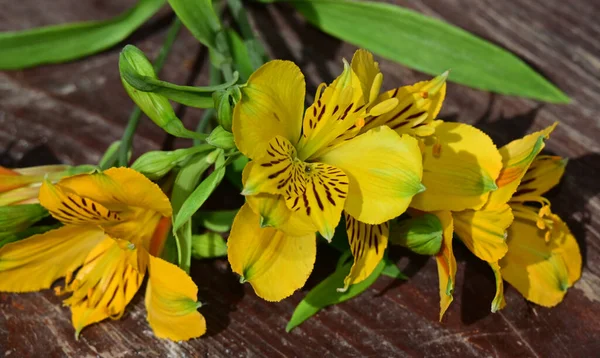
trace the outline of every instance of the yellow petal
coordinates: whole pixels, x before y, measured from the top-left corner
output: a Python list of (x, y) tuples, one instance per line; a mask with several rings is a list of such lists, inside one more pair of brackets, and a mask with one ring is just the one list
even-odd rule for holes
[(491, 312), (496, 312), (505, 307), (506, 303), (504, 297), (504, 290), (503, 279), (501, 273), (501, 269), (498, 262), (491, 262), (489, 264), (492, 269), (494, 273), (496, 285), (496, 291), (495, 296), (492, 302)]
[(516, 192), (511, 199), (511, 201), (519, 201), (519, 196), (523, 195), (532, 196), (538, 196), (543, 194), (551, 189), (559, 183), (561, 178), (564, 173), (567, 162), (567, 159), (556, 156), (542, 156), (538, 155), (531, 165), (522, 179), (518, 187)]
[(382, 82), (383, 77), (379, 69), (379, 64), (375, 62), (371, 53), (363, 49), (359, 49), (355, 53), (350, 64), (352, 69), (359, 79), (360, 81), (363, 94), (363, 99), (367, 102), (373, 101), (377, 98)]
[[(277, 195), (261, 193), (262, 194), (250, 195), (245, 196), (246, 201), (255, 213), (260, 216), (260, 227), (270, 227), (275, 228), (293, 236), (301, 236), (315, 233), (317, 229), (310, 218), (306, 215), (305, 211), (298, 211), (294, 212), (289, 209), (282, 195)], [(241, 181), (245, 184), (254, 163), (255, 162), (249, 162), (244, 169)]]
[[(130, 263), (135, 263), (140, 252), (128, 242), (106, 237), (87, 256), (83, 265), (71, 283), (67, 277), (66, 293), (72, 292), (72, 296), (65, 300), (64, 304), (71, 307), (73, 327), (76, 331), (76, 337), (87, 326), (107, 318), (119, 319), (125, 311), (126, 306), (131, 300), (141, 285), (145, 271), (145, 267), (140, 270)], [(144, 252), (140, 253), (148, 255)]]
[(513, 215), (509, 206), (505, 205), (493, 210), (489, 209), (483, 210), (467, 210), (453, 213), (454, 223), (454, 230), (464, 244), (479, 258), (490, 263), (496, 262), (504, 256), (508, 249), (506, 242), (506, 232), (513, 220)]
[(452, 244), (453, 234), (453, 219), (451, 213), (446, 211), (433, 212), (438, 217), (443, 228), (443, 238), (441, 250), (435, 257), (437, 264), (439, 280), (440, 304), (440, 314), (439, 319), (441, 321), (445, 313), (453, 300), (453, 293), (455, 285), (455, 279), (457, 268), (456, 261), (453, 252)]
[(435, 130), (435, 136), (439, 142), (433, 137), (426, 137), (423, 158), (423, 183), (427, 190), (414, 197), (411, 207), (424, 211), (448, 210), (456, 211), (481, 208), (489, 196), (489, 192), (496, 189), (495, 181), (498, 176), (502, 166), (501, 157), (491, 139), (484, 133), (472, 126), (467, 124), (443, 122), (438, 124)]
[(418, 145), (417, 140), (407, 135), (401, 136), (386, 127), (379, 127), (348, 141), (327, 153), (319, 159), (325, 163), (333, 165), (344, 171), (349, 178), (350, 184), (345, 209), (350, 215), (362, 222), (375, 225), (385, 222), (402, 214), (408, 206), (413, 196), (423, 190), (421, 183), (422, 170), (421, 155)]
[(258, 296), (269, 301), (279, 301), (289, 296), (304, 285), (313, 268), (316, 256), (316, 240), (314, 234), (299, 237), (289, 236), (280, 231), (270, 228), (259, 228), (259, 218), (246, 203), (239, 211), (234, 221), (228, 241), (228, 258), (233, 271), (242, 276), (242, 280), (249, 282)]
[(298, 157), (302, 160), (311, 160), (318, 157), (323, 153), (333, 148), (338, 144), (344, 141), (346, 132), (362, 120), (366, 114), (367, 106), (363, 100), (361, 81), (345, 61), (343, 73), (327, 87), (320, 86), (315, 97), (315, 102), (306, 110), (303, 125), (303, 133), (297, 146), (298, 150)]
[(420, 82), (410, 86), (406, 86), (388, 91), (382, 94), (375, 100), (374, 105), (393, 98), (398, 99), (395, 108), (383, 114), (365, 118), (366, 123), (362, 130), (364, 132), (379, 126), (386, 125), (401, 134), (405, 133), (414, 135), (416, 128), (431, 122), (435, 119), (441, 108), (446, 92), (446, 79), (448, 74), (445, 73), (429, 81)]
[(0, 248), (0, 291), (7, 292), (29, 292), (49, 288), (54, 281), (61, 277), (74, 272), (84, 261), (88, 254), (105, 236), (102, 230), (93, 226), (66, 226), (19, 241), (7, 244)]
[(299, 140), (302, 124), (302, 117), (304, 108), (305, 82), (303, 74), (295, 64), (289, 61), (274, 60), (269, 62), (262, 66), (251, 75), (246, 86), (242, 87), (242, 97), (235, 107), (233, 117), (233, 134), (238, 149), (245, 155), (251, 159), (255, 159), (257, 155), (263, 154), (267, 144), (273, 137), (280, 135), (294, 144)]
[(528, 300), (546, 307), (552, 307), (561, 302), (568, 289), (581, 277), (582, 260), (578, 244), (565, 223), (556, 216), (555, 229), (548, 243), (545, 242), (544, 231), (538, 229), (535, 222), (520, 218), (516, 218), (508, 231), (508, 253), (500, 262), (503, 278), (513, 286)]
[(152, 210), (158, 212), (167, 217), (171, 216), (172, 212), (171, 206), (169, 200), (160, 187), (135, 170), (128, 168), (112, 168), (102, 172), (97, 172), (90, 174), (84, 174), (71, 177), (62, 180), (56, 185), (64, 189), (69, 190), (82, 197), (91, 199), (99, 203), (112, 210), (122, 209), (124, 206), (135, 207)]
[(502, 157), (502, 170), (496, 182), (499, 189), (490, 195), (489, 201), (485, 206), (489, 208), (496, 208), (508, 202), (517, 189), (525, 173), (536, 157), (545, 146), (544, 141), (556, 127), (557, 123), (554, 124), (542, 130), (513, 141), (503, 147), (499, 151)]
[(364, 280), (371, 275), (383, 257), (386, 248), (388, 243), (389, 233), (389, 226), (387, 222), (377, 225), (371, 225), (360, 222), (349, 215), (345, 213), (346, 225), (346, 229), (351, 250), (354, 258), (354, 262), (349, 274), (344, 280), (344, 291), (351, 285), (358, 283)]
[(328, 240), (332, 239), (336, 228), (341, 218), (341, 214), (348, 194), (348, 178), (344, 172), (333, 166), (321, 163), (307, 164), (306, 179), (306, 188), (300, 196), (290, 197), (285, 196), (286, 206), (295, 213), (305, 213), (310, 219), (321, 235)]
[(175, 341), (182, 341), (201, 336), (206, 332), (206, 323), (204, 317), (196, 310), (200, 305), (197, 301), (197, 286), (187, 274), (180, 268), (159, 258), (150, 256), (149, 267), (149, 277), (145, 300), (148, 321), (155, 334), (158, 338), (166, 338)]
[(263, 154), (253, 161), (247, 172), (247, 177), (244, 183), (243, 195), (251, 195), (261, 193), (280, 194), (288, 197), (301, 195), (304, 191), (306, 186), (306, 180), (305, 173), (307, 164), (296, 159), (296, 151), (292, 144), (286, 139), (280, 136), (275, 136), (268, 144)]
[(121, 215), (117, 212), (109, 210), (103, 205), (91, 199), (82, 197), (69, 189), (59, 184), (55, 185), (46, 180), (42, 185), (39, 191), (39, 198), (41, 205), (45, 207), (51, 214), (56, 219), (66, 224), (82, 225), (114, 223), (122, 221)]

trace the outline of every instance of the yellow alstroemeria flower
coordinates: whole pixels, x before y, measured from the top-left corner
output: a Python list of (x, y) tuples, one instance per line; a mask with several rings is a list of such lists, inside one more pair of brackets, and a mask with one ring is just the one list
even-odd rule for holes
[(93, 170), (93, 166), (84, 165), (76, 167), (64, 165), (48, 165), (42, 166), (24, 168), (10, 169), (0, 166), (0, 206), (38, 203), (38, 195), (41, 184), (45, 179), (55, 182), (66, 176), (74, 175)]
[[(452, 248), (453, 233), (457, 233), (468, 248), (480, 258), (491, 263), (492, 268), (498, 267), (497, 262), (506, 253), (507, 247), (504, 241), (504, 233), (512, 221), (512, 216), (509, 206), (503, 206), (492, 212), (485, 212), (481, 210), (498, 187), (496, 183), (502, 169), (502, 157), (491, 138), (481, 131), (468, 124), (435, 121), (430, 124), (435, 130), (434, 134), (423, 139), (423, 182), (428, 190), (415, 196), (410, 206), (422, 212), (430, 212), (436, 215), (444, 228), (441, 251), (435, 256), (438, 265), (440, 298), (440, 320), (452, 301), (456, 270), (456, 262)], [(481, 221), (490, 221), (500, 228), (499, 232), (487, 232), (486, 228), (476, 225)], [(478, 233), (474, 235), (465, 235), (472, 229)], [(465, 221), (476, 223), (471, 226), (464, 225)], [(493, 306), (500, 305), (496, 300)], [(480, 237), (480, 233), (486, 234)]]
[(84, 327), (108, 318), (117, 319), (123, 315), (125, 308), (139, 288), (147, 270), (149, 274), (145, 302), (148, 313), (147, 319), (156, 336), (176, 340), (185, 340), (202, 335), (206, 328), (204, 319), (197, 310), (197, 287), (183, 270), (157, 257), (156, 247), (160, 247), (160, 242), (152, 242), (154, 235), (159, 240), (165, 228), (159, 225), (160, 220), (169, 222), (172, 211), (169, 200), (158, 186), (134, 170), (125, 168), (114, 168), (105, 171), (79, 175), (63, 179), (55, 185), (47, 180), (41, 185), (38, 201), (55, 217), (65, 225), (54, 230), (3, 246), (0, 250), (0, 292), (30, 292), (49, 288), (58, 278), (66, 276), (65, 288), (56, 287), (57, 294), (71, 294), (63, 303), (71, 307), (73, 325), (78, 336)]
[(233, 270), (250, 283), (259, 296), (272, 301), (281, 300), (303, 286), (314, 265), (316, 251), (315, 232), (330, 240), (343, 212), (350, 244), (355, 262), (344, 284), (345, 288), (368, 277), (379, 262), (387, 245), (389, 231), (387, 221), (404, 213), (414, 195), (425, 189), (421, 183), (422, 162), (418, 141), (409, 134), (432, 134), (416, 128), (425, 126), (438, 114), (445, 91), (445, 75), (428, 82), (424, 82), (379, 94), (383, 76), (370, 53), (360, 49), (354, 56), (351, 65), (345, 64), (343, 73), (327, 87), (324, 83), (318, 88), (314, 103), (304, 112), (305, 81), (297, 65), (287, 61), (271, 61), (256, 71), (242, 89), (242, 98), (234, 109), (233, 132), (237, 148), (251, 160), (244, 170), (244, 193), (247, 202), (234, 221), (228, 245), (228, 254)]

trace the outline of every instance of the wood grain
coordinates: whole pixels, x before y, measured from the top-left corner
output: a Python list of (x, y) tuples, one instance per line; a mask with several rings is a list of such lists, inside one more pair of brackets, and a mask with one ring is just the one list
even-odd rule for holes
[[(571, 158), (562, 184), (550, 194), (554, 210), (566, 220), (579, 241), (586, 261), (582, 279), (570, 290), (562, 304), (551, 310), (528, 303), (512, 288), (506, 284), (507, 307), (496, 315), (489, 312), (494, 286), (492, 271), (460, 245), (455, 245), (459, 263), (455, 300), (442, 323), (438, 322), (437, 273), (434, 260), (394, 249), (392, 255), (410, 279), (407, 283), (382, 277), (363, 296), (323, 311), (287, 335), (284, 326), (306, 291), (330, 272), (336, 256), (328, 247), (319, 247), (318, 264), (305, 290), (276, 305), (258, 299), (248, 285), (241, 286), (225, 260), (194, 261), (191, 274), (198, 286), (210, 332), (203, 338), (179, 344), (154, 338), (146, 322), (141, 294), (136, 297), (122, 320), (104, 322), (85, 329), (79, 341), (75, 341), (68, 310), (51, 291), (27, 294), (0, 294), (0, 353), (14, 357), (100, 356), (104, 357), (259, 356), (327, 356), (534, 357), (595, 356), (600, 348), (600, 183), (597, 178), (600, 171), (600, 83), (599, 2), (585, 0), (536, 2), (524, 0), (495, 1), (491, 0), (392, 0), (387, 1), (446, 20), (516, 53), (564, 90), (574, 100), (568, 105), (549, 105), (507, 96), (494, 95), (451, 84), (441, 118), (474, 124), (490, 133), (499, 145), (557, 121), (561, 123), (546, 146), (549, 152)], [(119, 139), (132, 106), (119, 81), (117, 69), (119, 46), (108, 51), (77, 62), (0, 74), (0, 148), (4, 149), (1, 160), (4, 165), (30, 165), (37, 162), (94, 163), (112, 141)], [(251, 5), (253, 24), (273, 57), (294, 60), (306, 72), (310, 92), (322, 81), (330, 81), (341, 69), (341, 57), (350, 58), (355, 49), (308, 26), (287, 4), (273, 6)], [(108, 18), (131, 6), (135, 0), (79, 1), (58, 0), (50, 2), (22, 0), (3, 4), (0, 14), (0, 30), (19, 29), (70, 21)], [(203, 64), (197, 60), (200, 47), (186, 31), (177, 42), (161, 77), (177, 83), (207, 84), (205, 68), (195, 80), (188, 73)], [(170, 13), (164, 11), (128, 40), (154, 56), (164, 38)], [(420, 74), (388, 61), (380, 60), (386, 89), (426, 78)], [(160, 148), (164, 134), (146, 118), (135, 137), (135, 153)], [(198, 121), (199, 111), (189, 110), (182, 117), (190, 128)]]

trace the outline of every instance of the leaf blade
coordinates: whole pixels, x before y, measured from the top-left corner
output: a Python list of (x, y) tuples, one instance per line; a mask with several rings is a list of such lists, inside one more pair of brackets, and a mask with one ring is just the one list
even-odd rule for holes
[(45, 64), (64, 62), (102, 51), (122, 41), (152, 16), (165, 4), (167, 0), (140, 0), (137, 5), (128, 11), (112, 19), (101, 21), (82, 22), (44, 27), (21, 31), (0, 32), (0, 48), (2, 48), (2, 56), (0, 56), (0, 69), (9, 70), (20, 69)]
[(526, 97), (554, 103), (568, 103), (569, 97), (513, 54), (474, 35), (460, 28), (410, 10), (389, 4), (364, 1), (336, 0), (309, 0), (305, 1), (293, 1), (294, 6), (314, 25), (329, 34), (369, 50), (383, 57), (403, 64), (411, 68), (436, 76), (450, 68), (451, 72), (449, 80), (475, 88), (511, 95)]

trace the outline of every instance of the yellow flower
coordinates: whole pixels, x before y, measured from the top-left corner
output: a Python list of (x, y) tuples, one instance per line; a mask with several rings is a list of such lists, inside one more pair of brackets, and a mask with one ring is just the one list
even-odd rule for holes
[[(544, 147), (544, 141), (555, 128), (556, 124), (545, 129), (509, 143), (498, 151), (501, 165), (498, 172), (498, 161), (491, 148), (486, 157), (482, 157), (483, 144), (471, 145), (471, 150), (465, 149), (464, 157), (475, 156), (479, 159), (471, 169), (475, 171), (478, 165), (481, 173), (494, 173), (479, 181), (484, 184), (494, 179), (496, 189), (478, 197), (474, 194), (469, 200), (471, 207), (466, 206), (468, 194), (449, 203), (435, 202), (435, 198), (426, 199), (427, 208), (433, 207), (444, 228), (444, 237), (441, 251), (436, 256), (439, 271), (441, 304), (440, 320), (451, 302), (456, 270), (456, 262), (451, 248), (452, 232), (456, 233), (459, 238), (475, 255), (489, 264), (496, 278), (496, 294), (492, 303), (492, 312), (505, 307), (502, 279), (508, 272), (510, 282), (528, 299), (546, 306), (558, 303), (566, 290), (579, 277), (581, 261), (576, 243), (565, 224), (555, 215), (551, 214), (548, 201), (539, 195), (556, 184), (562, 174), (558, 161), (543, 157), (539, 163), (533, 162)], [(538, 210), (523, 203), (534, 202), (542, 204), (542, 208)], [(539, 236), (548, 239), (552, 243), (537, 242)], [(424, 163), (424, 181), (427, 185), (427, 167)], [(558, 271), (570, 274), (558, 278)], [(430, 184), (430, 192), (435, 191), (435, 186)], [(554, 284), (554, 291), (547, 287)], [(549, 267), (556, 267), (552, 272)], [(440, 134), (436, 129), (436, 137)]]
[[(107, 318), (117, 319), (123, 315), (125, 308), (142, 283), (146, 270), (149, 274), (145, 301), (148, 314), (147, 319), (157, 337), (175, 340), (184, 340), (202, 335), (205, 331), (205, 320), (197, 311), (197, 288), (189, 276), (176, 266), (155, 256), (161, 244), (159, 234), (165, 230), (159, 223), (162, 219), (168, 221), (172, 213), (171, 205), (161, 189), (136, 171), (125, 168), (115, 168), (102, 172), (73, 176), (62, 180), (55, 185), (47, 181), (42, 184), (39, 195), (40, 202), (54, 217), (64, 223), (63, 227), (3, 246), (0, 250), (0, 292), (29, 292), (49, 288), (58, 278), (66, 276), (65, 288), (56, 287), (57, 294), (72, 294), (63, 302), (71, 308), (73, 325), (78, 335), (84, 327)], [(155, 232), (157, 237), (152, 243)]]
[[(567, 291), (581, 276), (582, 259), (577, 242), (567, 226), (560, 217), (551, 212), (549, 200), (540, 196), (558, 183), (564, 172), (566, 161), (559, 157), (551, 156), (538, 156), (526, 172), (509, 202), (515, 218), (507, 232), (508, 253), (500, 260), (502, 278), (511, 284), (528, 300), (546, 307), (552, 307), (561, 302)], [(532, 203), (538, 206), (527, 205)]]
[(428, 82), (424, 82), (379, 94), (383, 76), (370, 53), (359, 49), (354, 56), (351, 65), (345, 64), (343, 73), (328, 86), (323, 83), (317, 90), (314, 103), (304, 112), (305, 83), (303, 74), (293, 63), (286, 61), (271, 61), (257, 70), (242, 89), (242, 97), (234, 109), (233, 132), (236, 144), (240, 151), (252, 160), (244, 170), (244, 193), (247, 201), (234, 222), (228, 246), (228, 256), (233, 269), (251, 284), (259, 296), (272, 301), (281, 300), (303, 285), (312, 269), (316, 252), (315, 231), (330, 240), (343, 212), (350, 244), (355, 261), (350, 273), (344, 282), (345, 288), (368, 277), (382, 257), (388, 241), (388, 220), (397, 217), (405, 211), (414, 195), (424, 190), (421, 180), (422, 174), (422, 160), (418, 142), (411, 134), (432, 134), (425, 129), (439, 111), (445, 92), (445, 75)]
[(57, 181), (61, 178), (86, 172), (93, 170), (93, 166), (84, 165), (76, 167), (64, 165), (48, 165), (26, 168), (10, 169), (0, 166), (0, 206), (38, 203), (37, 199), (40, 186), (45, 178), (53, 182)]

